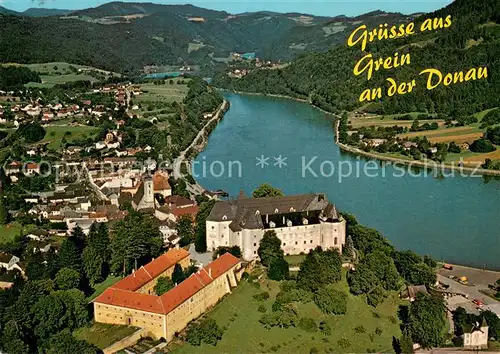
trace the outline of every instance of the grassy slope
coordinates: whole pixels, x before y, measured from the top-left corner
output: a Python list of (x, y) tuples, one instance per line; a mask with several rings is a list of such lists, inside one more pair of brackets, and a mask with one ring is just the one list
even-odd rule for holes
[(89, 298), (88, 296), (88, 301), (92, 301), (102, 293), (109, 287), (113, 285), (121, 279), (123, 278), (119, 276), (117, 276), (109, 275), (104, 281), (98, 284), (94, 285), (94, 292)]
[(112, 75), (114, 76), (119, 74), (104, 71), (96, 68), (62, 62), (52, 62), (48, 63), (26, 64), (17, 64), (13, 63), (5, 64), (3, 65), (16, 65), (25, 66), (34, 71), (38, 72), (43, 83), (30, 83), (26, 85), (27, 87), (40, 88), (50, 88), (57, 84), (59, 84), (77, 81), (90, 81), (94, 82), (98, 80), (91, 75), (85, 73), (73, 72), (69, 67), (71, 66), (77, 69), (85, 69), (97, 70), (103, 74)]
[(130, 335), (138, 330), (138, 328), (121, 325), (111, 325), (99, 323), (95, 323), (92, 327), (86, 327), (80, 328), (74, 331), (73, 335), (78, 339), (85, 340), (97, 346), (98, 348), (103, 349), (116, 342)]
[[(61, 140), (64, 136), (69, 144), (72, 140), (84, 138), (84, 136), (91, 137), (95, 133), (97, 129), (93, 127), (83, 126), (50, 126), (46, 128), (46, 134), (43, 140), (38, 143), (44, 143), (49, 142), (48, 149), (58, 149), (62, 146)], [(65, 137), (65, 132), (71, 132), (71, 135)]]
[[(303, 304), (298, 304), (299, 316), (304, 317), (310, 317), (318, 321), (324, 320), (328, 322), (332, 329), (332, 335), (327, 337), (318, 332), (310, 333), (297, 327), (286, 329), (274, 328), (268, 331), (258, 322), (262, 315), (257, 309), (263, 303), (269, 312), (278, 289), (278, 282), (267, 282), (259, 290), (249, 283), (243, 281), (236, 290), (222, 301), (208, 316), (217, 320), (218, 325), (228, 327), (221, 340), (216, 347), (205, 345), (194, 347), (188, 344), (173, 348), (178, 353), (253, 353), (269, 351), (278, 347), (277, 352), (286, 353), (308, 353), (312, 347), (316, 347), (321, 353), (328, 350), (336, 352), (365, 352), (369, 349), (375, 349), (379, 351), (391, 351), (392, 336), (400, 337), (401, 333), (398, 325), (396, 311), (400, 301), (395, 293), (391, 293), (384, 303), (375, 309), (367, 305), (361, 297), (356, 297), (349, 294), (347, 314), (342, 316), (323, 315), (313, 303)], [(270, 291), (271, 299), (264, 302), (255, 301), (252, 296), (264, 290)], [(351, 343), (348, 348), (341, 348), (337, 342), (343, 338), (347, 338)], [(341, 290), (348, 292), (347, 282), (344, 280), (336, 285)], [(379, 336), (373, 334), (373, 342), (370, 338), (370, 334), (378, 327), (384, 332)], [(363, 326), (367, 332), (357, 334), (353, 331), (356, 326)], [(380, 318), (375, 317), (375, 312)]]
[[(155, 85), (150, 83), (141, 85), (141, 89), (145, 92), (133, 99), (137, 102), (158, 101), (164, 101), (171, 102), (175, 101), (179, 102), (182, 101), (188, 91), (188, 88), (186, 84), (182, 85), (178, 84), (177, 83), (174, 78), (174, 84), (170, 85), (167, 79), (167, 84), (161, 85)], [(184, 80), (186, 83), (187, 81), (185, 78)]]
[(4, 225), (0, 226), (0, 244), (6, 243), (14, 239), (14, 237), (18, 235), (21, 229), (20, 225), (16, 223), (12, 223), (14, 224)]

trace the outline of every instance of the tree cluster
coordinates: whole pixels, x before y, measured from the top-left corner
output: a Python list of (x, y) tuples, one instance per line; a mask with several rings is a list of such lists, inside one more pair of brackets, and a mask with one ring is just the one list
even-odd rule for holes
[(273, 280), (283, 280), (289, 278), (289, 266), (284, 257), (284, 253), (281, 247), (281, 240), (277, 236), (275, 230), (267, 230), (264, 234), (260, 242), (259, 247), (257, 252), (262, 264), (267, 267), (267, 273), (269, 278)]

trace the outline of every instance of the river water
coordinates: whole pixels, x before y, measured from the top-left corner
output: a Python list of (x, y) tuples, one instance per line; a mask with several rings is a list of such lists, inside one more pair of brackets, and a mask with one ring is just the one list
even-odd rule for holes
[(331, 117), (306, 104), (285, 99), (227, 93), (225, 97), (231, 104), (231, 108), (210, 136), (206, 149), (198, 155), (194, 163), (193, 172), (198, 182), (209, 190), (223, 189), (235, 198), (242, 189), (248, 196), (259, 185), (266, 182), (281, 189), (285, 194), (316, 193), (325, 193), (339, 210), (354, 214), (361, 223), (379, 230), (399, 249), (410, 249), (421, 254), (429, 254), (439, 260), (500, 270), (500, 180), (487, 180), (481, 177), (451, 176), (435, 176), (434, 172), (419, 171), (388, 165), (341, 152), (335, 143)]

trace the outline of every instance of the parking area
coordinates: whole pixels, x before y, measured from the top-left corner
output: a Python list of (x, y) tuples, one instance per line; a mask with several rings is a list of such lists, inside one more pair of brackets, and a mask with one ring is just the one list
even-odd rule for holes
[(500, 278), (500, 272), (494, 271), (484, 270), (466, 267), (455, 265), (453, 265), (453, 270), (449, 270), (442, 268), (437, 271), (437, 273), (443, 276), (448, 278), (451, 276), (458, 278), (462, 277), (466, 277), (468, 284), (478, 286), (479, 288), (483, 288), (487, 289), (489, 284), (495, 284)]

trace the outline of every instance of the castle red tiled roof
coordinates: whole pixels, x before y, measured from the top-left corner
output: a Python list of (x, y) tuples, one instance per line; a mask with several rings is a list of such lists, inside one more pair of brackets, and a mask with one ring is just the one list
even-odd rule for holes
[(172, 249), (152, 261), (146, 265), (141, 267), (132, 274), (126, 277), (112, 286), (111, 288), (132, 291), (136, 291), (150, 281), (158, 276), (167, 269), (172, 267), (183, 259), (189, 256), (189, 252), (181, 248), (182, 249)]
[(164, 313), (163, 305), (159, 296), (138, 293), (120, 289), (112, 288), (108, 288), (98, 297), (93, 301), (96, 302), (121, 307), (123, 307), (155, 313), (161, 314)]
[(116, 288), (116, 285), (107, 289), (106, 291), (94, 300), (94, 302), (140, 310), (147, 312), (162, 314), (167, 314), (176, 308), (206, 286), (235, 266), (241, 261), (229, 253), (226, 253), (199, 271), (195, 273), (171, 290), (160, 296), (143, 294)]

